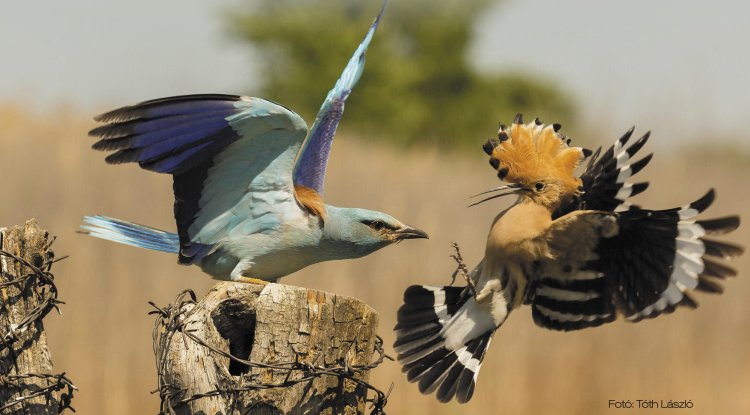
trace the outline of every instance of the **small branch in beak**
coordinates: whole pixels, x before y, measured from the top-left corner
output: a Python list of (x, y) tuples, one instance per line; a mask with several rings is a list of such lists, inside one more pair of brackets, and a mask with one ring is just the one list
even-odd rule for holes
[(391, 233), (394, 237), (394, 239), (398, 241), (406, 239), (418, 239), (420, 238), (429, 239), (429, 236), (423, 231), (419, 229), (409, 226), (404, 227), (396, 230)]

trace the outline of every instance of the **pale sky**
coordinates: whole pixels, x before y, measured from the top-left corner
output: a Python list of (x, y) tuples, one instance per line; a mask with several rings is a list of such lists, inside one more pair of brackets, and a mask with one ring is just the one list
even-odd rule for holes
[[(663, 140), (707, 133), (745, 140), (741, 134), (750, 115), (750, 45), (750, 4), (737, 0), (714, 0), (710, 2), (667, 0), (506, 0), (495, 5), (477, 23), (475, 40), (468, 59), (483, 71), (515, 70), (537, 74), (557, 83), (575, 95), (585, 121), (593, 124), (614, 123), (618, 131), (635, 124), (645, 129), (653, 129)], [(66, 103), (93, 114), (120, 105), (167, 95), (204, 92), (250, 93), (260, 75), (247, 48), (227, 38), (221, 16), (230, 4), (243, 3), (238, 0), (131, 0), (124, 2), (93, 0), (40, 0), (31, 2), (6, 2), (0, 14), (0, 102), (20, 102), (42, 112)]]
[(532, 72), (558, 81), (576, 96), (586, 120), (594, 123), (611, 122), (623, 129), (633, 124), (655, 131), (654, 142), (660, 137), (677, 138), (681, 135), (720, 135), (746, 142), (745, 124), (750, 118), (750, 3), (737, 0), (694, 1), (690, 0), (635, 0), (623, 1), (601, 0), (510, 0), (499, 4), (478, 23), (476, 41), (470, 58), (483, 70), (500, 70), (513, 69)]

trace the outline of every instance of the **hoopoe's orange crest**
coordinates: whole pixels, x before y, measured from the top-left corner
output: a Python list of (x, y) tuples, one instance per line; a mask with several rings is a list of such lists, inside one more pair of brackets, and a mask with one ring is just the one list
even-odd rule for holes
[(487, 141), (484, 146), (485, 152), (491, 156), (490, 163), (498, 172), (498, 176), (501, 180), (512, 183), (526, 184), (539, 180), (557, 180), (562, 187), (565, 193), (572, 194), (577, 193), (582, 181), (574, 175), (574, 170), (587, 155), (585, 150), (579, 147), (569, 147), (570, 140), (558, 133), (560, 124), (546, 125), (542, 124), (538, 118), (527, 124), (523, 124), (522, 114), (517, 114), (510, 129), (501, 123), (497, 140), (493, 139)]

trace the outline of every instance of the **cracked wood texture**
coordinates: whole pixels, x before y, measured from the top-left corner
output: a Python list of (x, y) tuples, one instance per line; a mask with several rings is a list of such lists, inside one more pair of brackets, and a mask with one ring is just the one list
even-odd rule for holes
[[(51, 356), (49, 351), (42, 321), (38, 319), (25, 330), (16, 333), (18, 338), (15, 342), (0, 344), (0, 408), (23, 396), (28, 395), (46, 386), (44, 380), (30, 378), (22, 381), (4, 382), (3, 378), (7, 375), (20, 375), (30, 373), (53, 374)], [(39, 268), (52, 253), (49, 249), (49, 236), (47, 231), (40, 229), (35, 220), (26, 221), (24, 226), (0, 229), (0, 249), (13, 253)], [(25, 315), (39, 304), (33, 288), (34, 283), (33, 278), (28, 280), (20, 287), (15, 284), (0, 288), (0, 337), (10, 332), (10, 326), (19, 324)], [(58, 402), (50, 395), (33, 398), (12, 406), (1, 412), (5, 414), (58, 414)], [(0, 256), (0, 283), (4, 283), (31, 272), (29, 268), (6, 256)]]
[[(214, 287), (199, 303), (185, 305), (184, 328), (213, 347), (257, 364), (280, 364), (297, 361), (325, 367), (369, 364), (374, 351), (378, 320), (378, 313), (360, 300), (309, 289), (278, 284), (259, 285), (224, 282)], [(171, 399), (175, 413), (212, 415), (227, 414), (275, 415), (280, 414), (363, 414), (367, 389), (341, 377), (324, 375), (286, 387), (226, 393), (201, 398), (180, 404), (179, 400), (218, 389), (231, 389), (260, 383), (279, 384), (288, 379), (300, 379), (303, 373), (267, 368), (249, 367), (214, 352), (167, 327), (161, 325), (156, 336), (157, 363), (161, 374), (160, 388), (169, 385), (185, 390)], [(356, 375), (360, 380), (368, 381), (369, 372)]]

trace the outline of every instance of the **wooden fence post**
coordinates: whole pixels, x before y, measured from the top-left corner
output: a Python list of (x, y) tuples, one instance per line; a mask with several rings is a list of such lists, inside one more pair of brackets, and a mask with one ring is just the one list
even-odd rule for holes
[(385, 395), (367, 383), (369, 371), (383, 361), (381, 342), (377, 333), (378, 313), (359, 300), (304, 288), (278, 284), (256, 285), (237, 283), (219, 283), (198, 303), (192, 293), (184, 293), (169, 307), (154, 312), (159, 314), (154, 331), (154, 345), (159, 375), (159, 392), (162, 398), (162, 413), (217, 415), (242, 414), (265, 415), (290, 414), (360, 414), (365, 413), (368, 391), (377, 393), (371, 411), (379, 414), (385, 404)]
[(23, 227), (0, 228), (0, 414), (57, 414), (69, 406), (75, 386), (62, 374), (53, 374), (51, 358), (42, 321), (48, 312), (58, 307), (57, 292), (50, 269), (54, 256), (50, 248), (51, 240), (47, 231), (40, 229), (34, 220), (28, 220)]

